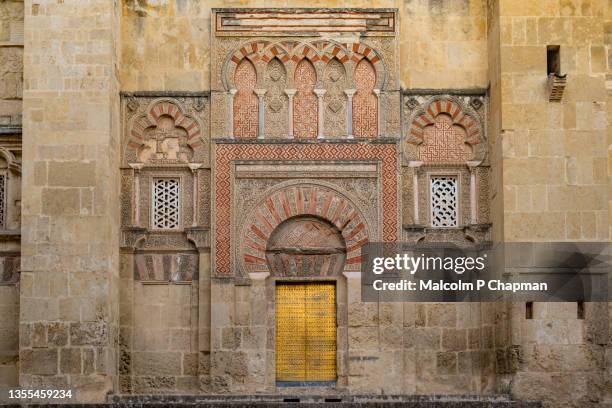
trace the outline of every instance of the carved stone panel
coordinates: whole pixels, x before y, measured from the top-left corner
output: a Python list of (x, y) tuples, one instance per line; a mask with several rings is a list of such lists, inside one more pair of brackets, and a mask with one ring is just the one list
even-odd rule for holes
[(324, 96), (324, 132), (325, 136), (330, 138), (347, 136), (346, 115), (346, 97), (345, 90), (348, 88), (346, 71), (344, 66), (338, 59), (334, 58), (327, 63), (324, 73), (324, 88), (326, 92)]
[(287, 85), (287, 75), (286, 70), (282, 62), (278, 58), (274, 58), (267, 64), (264, 84), (266, 91), (264, 99), (265, 113), (265, 137), (274, 138), (288, 137), (288, 98), (285, 92)]
[(333, 225), (315, 217), (299, 217), (285, 221), (276, 228), (268, 241), (266, 251), (266, 259), (271, 273), (276, 276), (297, 277), (337, 276), (343, 271), (346, 254), (346, 244), (341, 232)]
[(472, 158), (471, 148), (465, 144), (466, 136), (466, 132), (464, 128), (453, 124), (452, 117), (445, 114), (439, 114), (435, 119), (434, 123), (424, 128), (424, 132), (423, 142), (419, 147), (418, 157), (419, 161), (436, 163), (445, 163), (443, 162), (458, 163), (467, 161)]
[(367, 59), (363, 59), (356, 65), (354, 77), (356, 92), (353, 98), (353, 133), (355, 137), (373, 138), (377, 136), (378, 132), (378, 103), (377, 98), (373, 91), (376, 83), (376, 74), (373, 66)]
[(209, 142), (209, 126), (210, 104), (208, 95), (194, 96), (184, 96), (180, 95), (172, 96), (161, 94), (143, 95), (123, 94), (122, 103), (123, 124), (122, 151), (122, 162), (125, 167), (130, 163), (139, 163), (156, 166), (185, 164), (194, 162), (208, 165), (210, 161)]
[(405, 161), (421, 161), (433, 163), (464, 163), (469, 160), (481, 162), (487, 159), (487, 145), (483, 127), (486, 122), (485, 96), (443, 95), (403, 95), (404, 125), (404, 141), (403, 145)]
[(191, 253), (171, 254), (149, 253), (140, 253), (135, 256), (134, 278), (138, 281), (163, 282), (190, 282), (198, 277), (198, 255)]
[(318, 129), (318, 102), (314, 91), (317, 81), (316, 71), (313, 65), (306, 59), (302, 59), (298, 64), (295, 70), (295, 74), (294, 83), (297, 90), (294, 99), (293, 115), (294, 133), (294, 137), (299, 138), (316, 138)]
[(235, 70), (234, 79), (237, 92), (234, 97), (233, 104), (233, 124), (234, 136), (237, 138), (256, 138), (258, 130), (258, 99), (254, 92), (257, 81), (257, 77), (255, 68), (249, 60), (243, 59), (238, 65)]

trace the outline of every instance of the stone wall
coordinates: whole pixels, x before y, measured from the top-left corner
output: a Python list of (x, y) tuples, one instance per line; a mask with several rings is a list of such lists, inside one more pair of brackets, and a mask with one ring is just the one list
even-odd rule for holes
[[(492, 75), (492, 101), (498, 110), (502, 145), (493, 151), (501, 153), (502, 176), (496, 183), (503, 187), (503, 230), (497, 235), (507, 241), (609, 241), (608, 199), (609, 185), (606, 152), (609, 143), (604, 135), (607, 131), (605, 77), (607, 70), (604, 48), (604, 22), (607, 9), (605, 2), (530, 2), (500, 1), (493, 4), (499, 11), (499, 40), (491, 38), (489, 42), (499, 41), (499, 64), (494, 54), (490, 55), (491, 67), (499, 68), (499, 77)], [(510, 342), (517, 357), (508, 361), (514, 377), (510, 389), (516, 396), (549, 400), (552, 405), (589, 406), (609, 400), (604, 356), (609, 345), (609, 331), (610, 313), (605, 304), (536, 304), (527, 313), (525, 304), (515, 305), (510, 312), (511, 335)], [(561, 102), (550, 102), (547, 84), (547, 49), (549, 45), (560, 46), (560, 74), (567, 74), (567, 84)]]
[[(349, 140), (347, 126), (338, 126), (341, 141), (229, 140), (231, 57), (269, 58), (278, 35), (215, 33), (211, 9), (226, 3), (190, 0), (60, 1), (0, 1), (0, 126), (21, 124), (21, 22), (25, 13), (24, 168), (23, 205), (20, 201), (20, 138), (14, 135), (1, 143), (0, 169), (10, 174), (9, 239), (0, 246), (0, 387), (77, 389), (77, 401), (103, 401), (107, 393), (288, 393), (481, 394), (512, 393), (521, 398), (546, 399), (550, 406), (588, 406), (612, 402), (611, 310), (609, 304), (533, 304), (476, 304), (365, 304), (360, 300), (359, 247), (368, 240), (443, 241), (609, 241), (612, 229), (611, 204), (612, 156), (610, 86), (610, 7), (603, 1), (420, 0), (336, 1), (321, 6), (398, 8), (397, 32), (303, 35), (301, 39), (320, 49), (316, 57), (366, 55), (375, 70), (378, 53), (385, 58), (384, 72), (390, 79), (381, 91), (382, 140)], [(270, 238), (285, 198), (287, 218), (310, 213), (347, 228), (347, 266), (328, 278), (336, 283), (338, 387), (334, 389), (282, 389), (275, 385), (275, 282), (288, 278), (270, 273), (255, 235)], [(457, 229), (431, 229), (427, 177), (436, 171), (453, 172), (462, 191)], [(182, 205), (176, 231), (157, 231), (152, 224), (152, 182), (156, 177), (180, 179)], [(548, 102), (546, 45), (561, 45), (561, 74), (569, 74), (562, 102)], [(472, 164), (462, 150), (443, 158), (423, 152), (437, 125), (469, 145)], [(269, 93), (264, 106), (282, 103), (278, 128), (269, 115), (267, 134), (284, 136), (291, 120), (282, 87), (254, 77)], [(21, 209), (23, 213), (23, 249), (17, 245)], [(254, 66), (262, 77), (276, 67)], [(16, 285), (21, 250), (20, 295)], [(334, 50), (331, 36), (344, 39)], [(267, 42), (265, 52), (251, 37)], [(468, 194), (472, 182), (480, 195)], [(290, 6), (312, 6), (300, 0)]]
[[(321, 7), (368, 7), (399, 8), (400, 37), (397, 46), (402, 62), (400, 70), (402, 88), (467, 88), (487, 86), (486, 18), (486, 2), (482, 0), (435, 1), (425, 0), (400, 1), (394, 0), (373, 1), (335, 1), (328, 4), (320, 3)], [(144, 90), (208, 90), (211, 78), (209, 62), (212, 35), (210, 31), (211, 7), (228, 7), (227, 3), (222, 1), (168, 0), (156, 1), (128, 0), (123, 2), (122, 17), (122, 64), (120, 68), (122, 88), (129, 91)], [(264, 7), (287, 7), (286, 1), (267, 1)], [(312, 2), (301, 1), (291, 1), (290, 7), (312, 7)], [(238, 7), (263, 7), (259, 2), (243, 1)]]
[(21, 137), (23, 73), (23, 1), (0, 1), (0, 238), (0, 317), (0, 387), (8, 388), (18, 385), (18, 358), (19, 348), (18, 344), (19, 320), (19, 273), (21, 194)]
[(18, 1), (12, 0), (0, 2), (0, 126), (21, 126), (22, 106), (21, 102), (23, 86), (23, 38), (24, 24), (23, 26), (24, 13), (23, 9), (24, 5), (23, 1)]
[(118, 10), (108, 1), (87, 0), (77, 2), (25, 1), (25, 35), (24, 144), (27, 148), (24, 153), (23, 217), (22, 266), (20, 309), (20, 385), (25, 388), (75, 388), (78, 401), (102, 401), (108, 392), (117, 388), (118, 297), (120, 220), (119, 215), (119, 90), (116, 78)]

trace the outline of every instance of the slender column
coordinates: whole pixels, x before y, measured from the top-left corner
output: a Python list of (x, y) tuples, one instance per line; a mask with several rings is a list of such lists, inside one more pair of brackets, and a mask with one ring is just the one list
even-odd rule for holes
[(233, 111), (233, 103), (236, 92), (237, 94), (237, 89), (230, 89), (228, 93), (229, 97), (228, 100), (228, 104), (229, 120), (228, 118), (229, 126), (229, 135), (227, 135), (231, 138), (234, 138), (234, 127), (233, 120), (234, 116)]
[(285, 92), (288, 97), (289, 101), (288, 102), (289, 105), (288, 112), (289, 117), (288, 120), (289, 127), (288, 132), (289, 138), (294, 138), (294, 129), (293, 108), (293, 100), (296, 93), (296, 89), (286, 89)]
[(381, 129), (381, 123), (382, 123), (381, 119), (382, 115), (381, 102), (381, 93), (380, 89), (373, 89), (373, 91), (377, 98), (377, 137), (378, 137), (382, 134)]
[(411, 161), (408, 166), (413, 168), (413, 194), (414, 216), (414, 224), (417, 225), (420, 223), (419, 206), (419, 172), (420, 166), (424, 163), (420, 161)]
[(324, 109), (323, 98), (326, 92), (326, 89), (314, 89), (314, 93), (316, 94), (318, 101), (318, 132), (317, 139), (324, 139)]
[(353, 125), (352, 121), (353, 115), (353, 108), (352, 103), (353, 97), (356, 91), (355, 89), (348, 89), (344, 91), (347, 97), (347, 110), (346, 108), (347, 116), (346, 120), (347, 122), (347, 138), (352, 140), (353, 136)]
[(475, 166), (468, 164), (468, 167), (470, 171), (470, 224), (477, 224), (477, 214), (476, 191), (476, 185), (475, 170)]
[(264, 139), (265, 127), (264, 120), (265, 116), (264, 111), (264, 96), (267, 90), (263, 89), (257, 89), (253, 92), (255, 92), (257, 96), (259, 101), (258, 116), (258, 134), (257, 139)]
[(197, 227), (197, 216), (198, 210), (197, 206), (198, 192), (198, 182), (199, 174), (198, 169), (203, 165), (200, 163), (189, 163), (189, 167), (192, 172), (193, 176), (193, 212), (192, 227)]
[(132, 216), (132, 225), (136, 226), (140, 226), (140, 182), (139, 177), (140, 171), (144, 164), (142, 163), (129, 163), (129, 166), (133, 169), (134, 177), (134, 184), (133, 188), (134, 192), (133, 198), (134, 197)]

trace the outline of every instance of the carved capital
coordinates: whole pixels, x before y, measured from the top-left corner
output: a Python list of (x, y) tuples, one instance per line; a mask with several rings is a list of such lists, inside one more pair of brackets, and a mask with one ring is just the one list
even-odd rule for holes
[(128, 163), (129, 167), (130, 167), (137, 172), (138, 172), (144, 167), (144, 163)]
[(146, 238), (147, 232), (146, 228), (138, 227), (129, 227), (122, 230), (122, 236), (121, 249), (131, 251), (135, 250), (138, 242), (142, 239)]
[(318, 98), (322, 98), (325, 94), (326, 93), (326, 89), (313, 89), (314, 92)]
[(287, 96), (291, 99), (296, 94), (297, 90), (295, 89), (285, 89), (284, 91)]
[(206, 249), (210, 249), (210, 231), (208, 228), (198, 227), (193, 227), (187, 228), (185, 230), (187, 238), (189, 241), (193, 242), (198, 250)]
[(344, 92), (349, 99), (353, 99), (352, 98), (356, 92), (356, 89), (346, 89)]
[(193, 173), (194, 173), (199, 169), (202, 167), (202, 163), (189, 163), (188, 166), (192, 172)]
[(254, 91), (258, 98), (262, 99), (265, 95), (267, 91), (266, 89), (255, 89)]

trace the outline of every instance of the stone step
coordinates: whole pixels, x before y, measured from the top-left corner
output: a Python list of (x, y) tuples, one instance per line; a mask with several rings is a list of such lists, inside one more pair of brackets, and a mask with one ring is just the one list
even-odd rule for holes
[(39, 408), (50, 407), (73, 408), (139, 408), (150, 407), (179, 408), (183, 407), (224, 408), (271, 407), (304, 408), (344, 408), (348, 407), (363, 408), (510, 408), (542, 408), (542, 404), (538, 402), (517, 401), (505, 396), (448, 396), (444, 395), (428, 396), (377, 395), (363, 396), (352, 395), (348, 396), (318, 395), (246, 395), (242, 396), (232, 395), (191, 395), (187, 396), (161, 395), (114, 395), (109, 397), (109, 402), (102, 404), (33, 404), (7, 405), (6, 408)]
[(516, 401), (505, 395), (483, 396), (467, 395), (463, 396), (451, 395), (335, 395), (276, 395), (189, 395), (185, 396), (157, 395), (115, 395), (109, 397), (109, 406), (124, 407), (156, 406), (175, 407), (201, 407), (228, 408), (278, 406), (297, 407), (324, 407), (328, 408), (343, 407), (393, 408), (402, 407), (480, 408), (541, 408), (542, 404), (538, 402)]

